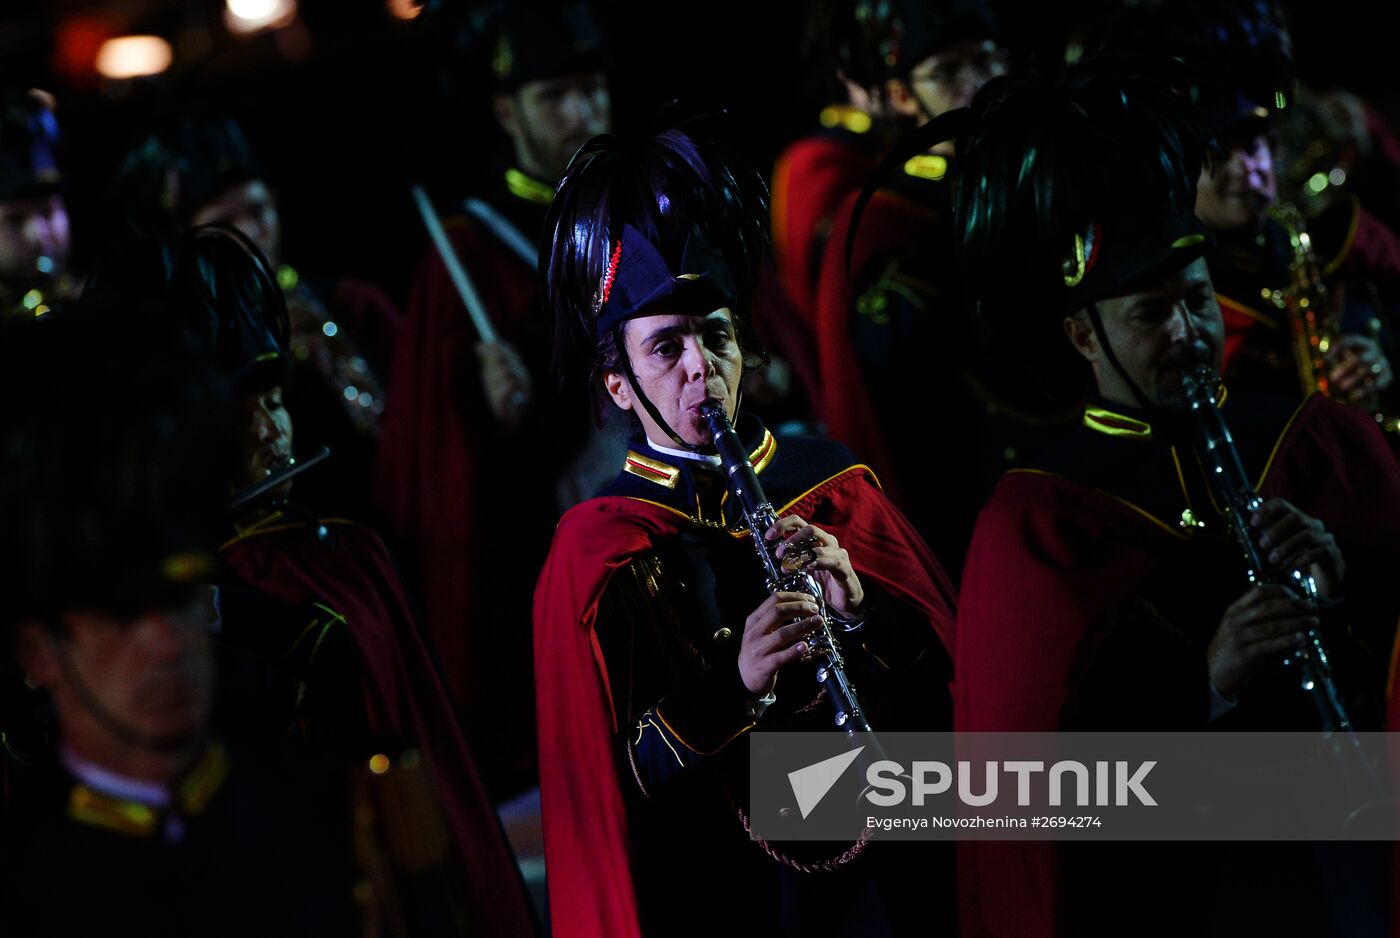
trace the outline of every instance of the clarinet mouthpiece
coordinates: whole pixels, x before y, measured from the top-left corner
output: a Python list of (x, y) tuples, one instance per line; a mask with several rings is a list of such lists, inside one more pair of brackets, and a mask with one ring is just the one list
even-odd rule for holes
[(721, 403), (713, 401), (706, 401), (699, 406), (698, 411), (700, 415), (706, 422), (712, 437), (718, 437), (721, 433), (730, 428), (729, 421)]

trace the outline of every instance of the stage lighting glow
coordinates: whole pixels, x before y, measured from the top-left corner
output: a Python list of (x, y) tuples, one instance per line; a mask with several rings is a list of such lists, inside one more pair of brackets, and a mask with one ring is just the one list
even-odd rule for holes
[(251, 21), (261, 20), (275, 14), (279, 5), (278, 0), (227, 0), (227, 7), (232, 14), (241, 19)]
[(133, 35), (109, 39), (99, 48), (95, 62), (96, 70), (105, 77), (113, 79), (127, 79), (158, 74), (168, 69), (173, 60), (173, 52), (168, 42), (158, 36), (146, 35)]
[(236, 33), (247, 33), (271, 27), (280, 26), (290, 20), (295, 11), (295, 0), (226, 0), (225, 22), (229, 29)]

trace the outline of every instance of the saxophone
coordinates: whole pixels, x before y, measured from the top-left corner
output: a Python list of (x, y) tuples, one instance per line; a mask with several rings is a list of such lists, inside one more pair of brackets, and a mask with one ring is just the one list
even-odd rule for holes
[(741, 510), (765, 572), (767, 589), (771, 592), (785, 591), (806, 593), (816, 599), (822, 622), (807, 636), (808, 652), (804, 659), (818, 662), (817, 677), (834, 707), (836, 725), (850, 734), (872, 732), (856, 693), (847, 675), (844, 659), (824, 599), (822, 587), (812, 574), (788, 569), (775, 555), (776, 545), (769, 545), (764, 535), (778, 520), (775, 510), (765, 494), (744, 448), (721, 404), (705, 403), (701, 408), (729, 481), (729, 488)]
[[(1283, 310), (1289, 327), (1293, 353), (1301, 390), (1305, 397), (1314, 392), (1331, 397), (1337, 397), (1331, 384), (1327, 356), (1341, 334), (1337, 311), (1338, 303), (1324, 280), (1324, 269), (1318, 258), (1301, 212), (1293, 202), (1278, 202), (1268, 208), (1269, 216), (1284, 229), (1288, 237), (1290, 250), (1288, 288), (1274, 294), (1275, 303)], [(1400, 418), (1378, 410), (1364, 392), (1349, 394), (1340, 399), (1369, 411), (1382, 430), (1388, 433), (1400, 433)]]
[(1326, 357), (1338, 333), (1332, 298), (1301, 213), (1293, 203), (1279, 202), (1269, 207), (1269, 216), (1287, 232), (1291, 254), (1289, 262), (1289, 286), (1275, 298), (1286, 314), (1301, 390), (1305, 396), (1315, 392), (1331, 396)]

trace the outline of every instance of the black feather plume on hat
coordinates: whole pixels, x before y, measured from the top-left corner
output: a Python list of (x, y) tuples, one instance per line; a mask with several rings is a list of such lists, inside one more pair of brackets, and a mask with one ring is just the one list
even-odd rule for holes
[(595, 329), (605, 275), (626, 226), (630, 226), (652, 244), (672, 269), (678, 270), (687, 245), (696, 235), (727, 264), (732, 278), (736, 323), (741, 325), (757, 282), (767, 242), (767, 191), (758, 173), (730, 158), (718, 145), (698, 137), (693, 129), (672, 128), (638, 141), (607, 135), (596, 137), (579, 150), (562, 177), (544, 227), (541, 267), (547, 303), (555, 318), (555, 365), (561, 369), (591, 364), (596, 369), (604, 337)]
[(1194, 99), (1219, 138), (1261, 132), (1292, 97), (1296, 72), (1292, 41), (1277, 5), (1267, 0), (1173, 0), (1135, 7), (1106, 24), (1101, 46), (1104, 51), (1168, 55), (1183, 62), (1190, 71)]
[(958, 144), (960, 175), (955, 200), (955, 220), (961, 265), (970, 289), (987, 311), (1021, 316), (1071, 313), (1097, 300), (1127, 292), (1183, 266), (1206, 252), (1208, 238), (1194, 214), (1196, 182), (1211, 145), (1210, 131), (1187, 96), (1185, 74), (1173, 60), (1104, 56), (1068, 68), (1053, 81), (1007, 77), (989, 82), (973, 101), (970, 127)]
[(1064, 410), (1082, 393), (1082, 361), (1059, 336), (1060, 318), (1102, 298), (1129, 292), (1204, 255), (1210, 238), (1194, 215), (1196, 181), (1213, 147), (1209, 128), (1188, 97), (1189, 79), (1181, 63), (1165, 57), (1101, 55), (1050, 75), (1014, 74), (994, 79), (980, 90), (970, 107), (946, 113), (908, 135), (881, 164), (858, 198), (845, 250), (849, 267), (861, 212), (883, 180), (912, 157), (946, 141), (954, 141), (954, 232), (962, 294), (975, 301), (982, 338), (1015, 386), (1033, 386), (1033, 394), (1008, 393), (1032, 408), (1044, 405), (1046, 412)]

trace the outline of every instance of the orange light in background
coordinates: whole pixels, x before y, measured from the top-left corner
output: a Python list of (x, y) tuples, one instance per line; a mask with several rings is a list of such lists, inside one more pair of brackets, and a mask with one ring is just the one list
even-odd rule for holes
[(169, 43), (160, 37), (151, 35), (133, 35), (109, 39), (100, 46), (95, 59), (95, 67), (102, 76), (112, 79), (128, 79), (158, 74), (169, 68), (173, 60), (173, 52)]
[(389, 13), (396, 18), (404, 20), (410, 20), (419, 16), (422, 11), (422, 5), (415, 0), (387, 0), (386, 5)]
[(294, 16), (296, 12), (295, 0), (226, 0), (224, 19), (226, 25), (232, 33), (245, 34), (286, 25)]

